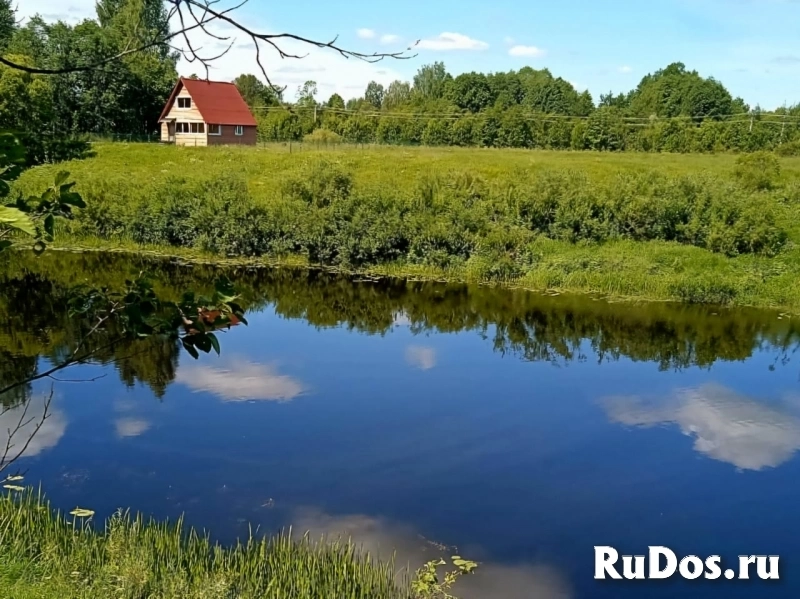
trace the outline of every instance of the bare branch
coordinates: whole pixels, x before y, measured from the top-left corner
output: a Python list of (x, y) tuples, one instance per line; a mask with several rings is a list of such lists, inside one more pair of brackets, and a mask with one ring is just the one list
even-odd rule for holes
[(50, 415), (50, 407), (54, 393), (52, 386), (50, 392), (44, 402), (44, 407), (42, 415), (35, 424), (34, 430), (30, 433), (19, 451), (13, 453), (12, 451), (15, 446), (14, 439), (27, 425), (34, 421), (33, 417), (26, 420), (27, 414), (32, 398), (25, 402), (21, 415), (13, 429), (8, 429), (8, 438), (3, 452), (0, 456), (0, 472), (2, 472), (19, 459), (27, 450), (33, 439), (42, 427), (47, 419)]
[[(203, 48), (192, 43), (187, 34), (198, 29), (206, 36), (219, 41), (229, 41), (231, 36), (220, 35), (209, 30), (208, 25), (212, 23), (224, 23), (249, 37), (256, 49), (256, 62), (268, 85), (275, 89), (284, 89), (273, 84), (262, 61), (260, 44), (264, 43), (277, 52), (280, 58), (302, 59), (308, 55), (289, 52), (281, 46), (281, 42), (290, 41), (317, 48), (333, 50), (343, 57), (374, 63), (389, 58), (403, 60), (413, 58), (417, 54), (409, 54), (419, 41), (402, 51), (365, 53), (344, 48), (338, 42), (338, 35), (329, 41), (322, 41), (290, 33), (269, 34), (255, 31), (229, 15), (246, 4), (247, 0), (243, 0), (227, 9), (219, 10), (212, 8), (221, 0), (164, 0), (169, 6), (167, 24), (176, 16), (181, 26), (176, 31), (170, 32), (165, 28), (157, 32), (153, 38), (135, 47), (128, 46), (122, 51), (90, 64), (53, 69), (30, 67), (16, 63), (8, 58), (0, 56), (0, 64), (32, 74), (55, 75), (93, 70), (133, 54), (159, 46), (168, 47), (177, 51), (189, 62), (198, 62), (204, 67), (207, 79), (211, 64), (229, 52), (235, 43), (235, 37), (227, 48), (217, 55), (205, 57), (198, 54)], [(174, 45), (175, 38), (182, 38), (186, 47), (181, 48)]]

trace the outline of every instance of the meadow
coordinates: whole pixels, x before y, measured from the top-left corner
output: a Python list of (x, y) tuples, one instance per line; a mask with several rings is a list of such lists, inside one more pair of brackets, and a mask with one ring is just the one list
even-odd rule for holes
[(796, 218), (800, 204), (800, 160), (763, 153), (736, 156), (727, 154), (696, 155), (574, 152), (451, 148), (262, 146), (258, 147), (182, 148), (149, 144), (97, 143), (93, 158), (31, 169), (15, 184), (24, 192), (41, 191), (58, 170), (68, 170), (89, 205), (76, 219), (59, 228), (58, 245), (91, 249), (143, 250), (215, 260), (313, 264), (345, 271), (510, 285), (539, 290), (589, 292), (604, 296), (774, 307), (800, 312), (800, 227)]

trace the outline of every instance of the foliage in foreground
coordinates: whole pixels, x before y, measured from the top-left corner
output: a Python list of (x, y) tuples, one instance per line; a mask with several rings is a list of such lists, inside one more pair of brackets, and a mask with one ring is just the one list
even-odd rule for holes
[(78, 507), (67, 515), (55, 512), (40, 494), (12, 483), (5, 486), (9, 493), (0, 498), (0, 586), (6, 599), (95, 597), (181, 599), (281, 599), (289, 597), (294, 599), (344, 597), (355, 599), (443, 598), (459, 575), (473, 571), (477, 564), (454, 555), (453, 569), (440, 580), (435, 569), (444, 559), (422, 567), (412, 581), (396, 571), (392, 562), (380, 562), (363, 553), (350, 541), (293, 539), (290, 531), (274, 537), (251, 538), (232, 547), (222, 547), (192, 529), (186, 530), (180, 520), (172, 524), (149, 520), (120, 511), (107, 520), (101, 533), (92, 525), (93, 511)]

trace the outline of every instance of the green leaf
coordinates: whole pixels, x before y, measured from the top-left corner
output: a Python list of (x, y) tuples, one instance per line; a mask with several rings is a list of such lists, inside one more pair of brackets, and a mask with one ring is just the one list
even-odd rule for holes
[(196, 348), (185, 338), (181, 340), (183, 346), (186, 350), (193, 358), (197, 359), (199, 358), (199, 354)]
[(59, 187), (65, 183), (68, 180), (70, 172), (66, 171), (60, 171), (56, 174), (55, 181), (55, 187)]
[(36, 231), (34, 223), (30, 216), (18, 209), (6, 206), (0, 206), (0, 223), (19, 230), (31, 236), (36, 236)]
[(206, 336), (210, 341), (213, 348), (217, 354), (218, 356), (220, 353), (220, 345), (218, 340), (215, 334), (209, 332)]
[(12, 242), (8, 240), (0, 240), (0, 252), (12, 246)]
[(44, 221), (44, 227), (45, 231), (50, 238), (52, 238), (54, 234), (54, 227), (55, 219), (52, 214), (48, 214)]
[(61, 203), (65, 204), (79, 208), (85, 208), (86, 204), (81, 195), (75, 192), (70, 192), (66, 193), (61, 193)]
[(209, 338), (207, 334), (201, 334), (196, 336), (194, 343), (199, 349), (205, 353), (209, 353), (212, 348), (212, 343)]

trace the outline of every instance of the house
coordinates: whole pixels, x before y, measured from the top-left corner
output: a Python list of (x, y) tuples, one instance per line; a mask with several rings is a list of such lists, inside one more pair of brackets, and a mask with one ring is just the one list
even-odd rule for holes
[(181, 77), (172, 91), (159, 119), (161, 130), (161, 141), (178, 145), (200, 146), (230, 144), (256, 145), (256, 121), (235, 84), (231, 83), (185, 78)]

